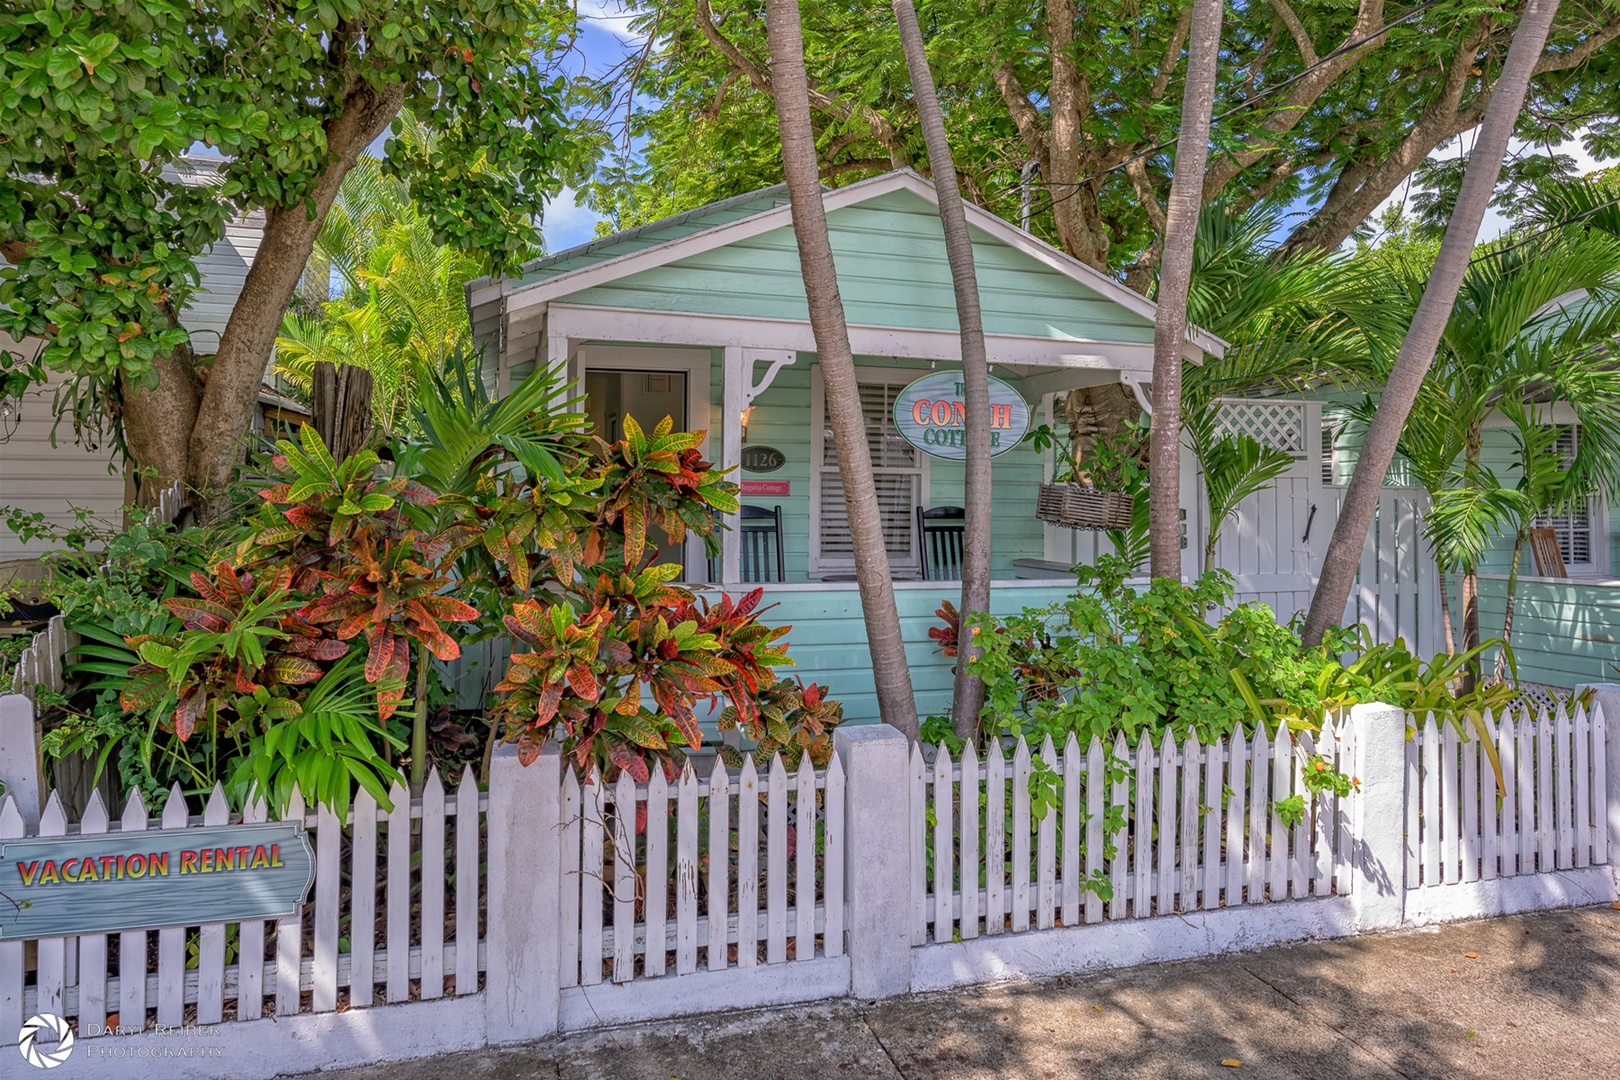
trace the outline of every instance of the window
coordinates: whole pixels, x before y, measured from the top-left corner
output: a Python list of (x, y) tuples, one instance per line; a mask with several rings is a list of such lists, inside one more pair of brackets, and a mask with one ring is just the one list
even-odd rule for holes
[[(890, 376), (891, 371), (861, 372), (859, 388), (880, 513), (889, 559), (895, 573), (920, 570), (915, 541), (915, 509), (921, 505), (926, 479), (926, 457), (903, 438), (891, 419), (894, 401), (916, 372), (895, 370), (891, 373), (905, 381), (869, 381)], [(814, 407), (817, 426), (813, 444), (811, 573), (817, 575), (852, 571), (854, 556), (834, 438), (827, 416), (819, 369), (815, 377)]]
[(1327, 486), (1339, 485), (1336, 446), (1340, 430), (1338, 424), (1324, 421), (1321, 426), (1321, 443), (1320, 452), (1322, 485)]
[[(1597, 516), (1596, 500), (1591, 497), (1576, 500), (1559, 513), (1539, 515), (1533, 522), (1534, 527), (1549, 528), (1554, 530), (1566, 568), (1591, 570), (1596, 568), (1592, 522)], [(1579, 424), (1557, 425), (1559, 436), (1553, 447), (1561, 456), (1566, 469), (1572, 461), (1579, 444)]]

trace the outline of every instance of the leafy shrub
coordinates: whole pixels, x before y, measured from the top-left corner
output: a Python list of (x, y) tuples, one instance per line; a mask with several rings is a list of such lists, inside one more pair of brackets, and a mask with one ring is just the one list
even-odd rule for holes
[[(1140, 736), (1211, 742), (1241, 725), (1319, 729), (1326, 712), (1361, 702), (1379, 701), (1417, 711), (1429, 710), (1461, 726), (1477, 721), (1484, 708), (1505, 704), (1513, 695), (1506, 687), (1484, 687), (1461, 697), (1453, 689), (1467, 662), (1494, 642), (1470, 653), (1424, 661), (1412, 655), (1403, 641), (1375, 646), (1363, 627), (1331, 633), (1320, 647), (1305, 649), (1294, 627), (1279, 624), (1267, 604), (1239, 604), (1212, 626), (1205, 612), (1231, 603), (1231, 576), (1211, 570), (1190, 586), (1158, 579), (1139, 591), (1126, 583), (1129, 566), (1117, 557), (1105, 556), (1093, 567), (1079, 569), (1079, 588), (1065, 601), (999, 621), (982, 617), (973, 627), (984, 653), (972, 664), (987, 684), (985, 723), (988, 732), (1064, 738), (1073, 731), (1084, 746), (1094, 736), (1106, 743), (1120, 731), (1134, 744)], [(936, 638), (954, 645), (955, 633), (948, 626)]]

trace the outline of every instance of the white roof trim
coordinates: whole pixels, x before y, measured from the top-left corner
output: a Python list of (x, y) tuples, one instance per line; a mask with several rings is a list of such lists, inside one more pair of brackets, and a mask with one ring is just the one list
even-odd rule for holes
[[(480, 306), (501, 296), (507, 297), (507, 311), (515, 312), (684, 258), (791, 225), (791, 207), (785, 204), (744, 218), (524, 286), (506, 278), (497, 283), (480, 283), (468, 306)], [(1156, 304), (1132, 290), (972, 203), (964, 201), (968, 223), (1151, 322), (1155, 319)], [(938, 206), (934, 185), (910, 169), (901, 169), (822, 194), (828, 213), (895, 191), (907, 190)], [(1223, 355), (1228, 343), (1199, 327), (1188, 326), (1187, 339), (1205, 353), (1218, 357)]]

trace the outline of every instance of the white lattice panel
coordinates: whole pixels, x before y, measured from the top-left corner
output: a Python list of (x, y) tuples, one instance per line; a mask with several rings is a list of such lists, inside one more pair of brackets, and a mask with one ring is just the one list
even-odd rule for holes
[(1249, 435), (1264, 445), (1287, 453), (1297, 458), (1304, 458), (1306, 451), (1306, 409), (1303, 402), (1266, 402), (1224, 401), (1217, 406), (1216, 435)]

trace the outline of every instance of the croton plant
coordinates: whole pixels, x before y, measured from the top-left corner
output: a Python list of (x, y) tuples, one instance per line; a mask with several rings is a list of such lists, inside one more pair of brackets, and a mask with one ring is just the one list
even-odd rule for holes
[[(821, 688), (778, 678), (773, 669), (789, 663), (779, 629), (759, 622), (761, 592), (710, 601), (672, 583), (681, 568), (658, 563), (654, 529), (674, 544), (694, 532), (714, 551), (716, 515), (737, 510), (736, 490), (698, 451), (704, 433), (677, 432), (667, 417), (649, 433), (627, 418), (621, 441), (587, 440), (585, 423), (533, 412), (520, 435), (493, 437), (463, 454), (464, 474), (448, 476), (403, 453), (390, 468), (370, 449), (336, 462), (312, 427), (278, 443), (260, 505), (210, 575), (193, 575), (195, 595), (166, 602), (182, 625), (173, 635), (129, 641), (140, 657), (124, 696), (127, 709), (154, 710), (183, 741), (201, 724), (235, 732), (300, 714), (299, 701), (337, 677), (369, 683), (377, 721), (386, 721), (404, 702), (413, 665), (459, 657), (462, 641), (504, 630), (519, 643), (493, 713), (527, 765), (553, 737), (579, 765), (646, 779), (655, 765), (676, 776), (686, 748), (700, 746), (699, 713), (722, 705), (721, 728), (741, 727), (765, 749), (825, 762), (840, 711)], [(549, 401), (553, 394), (539, 385), (518, 392)], [(455, 597), (477, 594), (477, 607)]]

